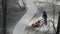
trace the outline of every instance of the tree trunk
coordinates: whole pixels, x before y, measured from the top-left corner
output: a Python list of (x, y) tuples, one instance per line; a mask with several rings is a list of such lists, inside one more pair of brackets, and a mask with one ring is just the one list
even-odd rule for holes
[(7, 0), (2, 0), (2, 5), (3, 17), (3, 34), (6, 34), (6, 17), (7, 5)]
[(59, 34), (60, 24), (60, 11), (59, 13), (58, 24), (56, 34)]

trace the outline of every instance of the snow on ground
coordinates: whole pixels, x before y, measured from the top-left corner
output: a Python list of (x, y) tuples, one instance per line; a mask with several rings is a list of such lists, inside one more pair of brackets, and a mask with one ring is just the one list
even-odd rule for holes
[[(50, 21), (50, 24), (49, 21), (47, 21), (47, 24), (49, 25), (45, 25), (45, 23), (42, 27), (36, 28), (35, 29), (35, 30), (32, 28), (28, 26), (25, 28), (26, 34), (28, 33), (31, 34), (55, 34), (55, 29), (54, 31), (53, 25)], [(55, 20), (54, 24), (57, 29), (57, 15), (56, 18), (54, 20)], [(30, 26), (32, 24), (34, 20), (36, 20), (34, 21), (38, 20), (38, 17), (37, 19), (32, 19), (32, 22), (30, 22)], [(53, 19), (54, 18), (51, 18), (47, 19), (49, 20), (49, 19), (53, 21)], [(28, 31), (28, 32), (27, 33), (27, 31)]]
[[(36, 14), (37, 13), (37, 9), (36, 6), (34, 6), (34, 4), (32, 3), (33, 2), (33, 0), (27, 0), (27, 7), (28, 7), (28, 11), (25, 13), (25, 15), (18, 21), (18, 24), (15, 27), (13, 32), (13, 34), (54, 34), (54, 30), (52, 26), (51, 23), (48, 23), (49, 25), (51, 25), (50, 29), (48, 26), (46, 26), (45, 24), (42, 27), (37, 28), (34, 30), (34, 28), (32, 30), (31, 27), (29, 27), (28, 25), (33, 23), (32, 22), (34, 22), (38, 20), (41, 19), (42, 16), (40, 14), (42, 14), (42, 13), (39, 13), (39, 15), (38, 15), (39, 17), (36, 18), (34, 17), (34, 18), (32, 18), (34, 16), (34, 14)], [(55, 15), (54, 23), (56, 28), (57, 27), (58, 15)], [(53, 21), (53, 18), (51, 13), (52, 13), (52, 10), (51, 11), (49, 10), (50, 12), (49, 13), (47, 12), (48, 13), (48, 19), (51, 19)], [(28, 27), (26, 27), (27, 25)], [(48, 33), (46, 33), (47, 31)], [(27, 29), (27, 28), (29, 28)], [(47, 8), (48, 9), (48, 8)], [(51, 8), (50, 9), (51, 9)], [(48, 10), (47, 10), (48, 11)], [(49, 13), (50, 13), (50, 14)], [(39, 16), (40, 15), (40, 16)], [(26, 29), (26, 30), (25, 30)], [(30, 29), (30, 30), (29, 30)], [(49, 30), (49, 31), (48, 31)]]

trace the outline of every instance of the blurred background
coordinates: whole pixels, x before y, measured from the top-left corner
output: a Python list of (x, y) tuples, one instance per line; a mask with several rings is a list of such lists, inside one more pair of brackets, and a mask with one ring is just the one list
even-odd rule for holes
[[(6, 34), (25, 34), (26, 32), (25, 33), (26, 29), (25, 31), (26, 25), (27, 27), (29, 23), (27, 22), (34, 20), (36, 20), (36, 17), (38, 20), (40, 16), (41, 18), (42, 12), (43, 10), (47, 12), (48, 18), (49, 18), (55, 22), (54, 23), (54, 24), (57, 30), (57, 27), (58, 19), (60, 8), (60, 0), (8, 0), (4, 1), (7, 2), (6, 7), (7, 5), (7, 9), (5, 9), (6, 11), (6, 16), (5, 14), (6, 18), (6, 23), (5, 21), (6, 25)], [(4, 34), (3, 31), (3, 25), (4, 27), (3, 22), (4, 21), (3, 18), (4, 13), (3, 12), (3, 7), (2, 9), (3, 6), (1, 5), (6, 5), (1, 2), (5, 0), (0, 0), (0, 34)], [(36, 32), (33, 31), (33, 32), (29, 34), (32, 34)], [(54, 19), (55, 20), (53, 20), (53, 19)], [(30, 32), (30, 31), (29, 30), (29, 32)]]

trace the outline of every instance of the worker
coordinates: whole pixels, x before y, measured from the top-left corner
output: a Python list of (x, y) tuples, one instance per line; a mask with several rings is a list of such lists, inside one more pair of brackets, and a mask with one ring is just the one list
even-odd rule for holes
[(47, 15), (46, 11), (43, 11), (43, 15), (42, 16), (44, 20), (44, 22), (47, 26)]

